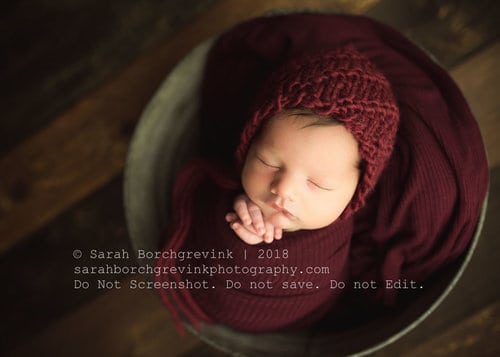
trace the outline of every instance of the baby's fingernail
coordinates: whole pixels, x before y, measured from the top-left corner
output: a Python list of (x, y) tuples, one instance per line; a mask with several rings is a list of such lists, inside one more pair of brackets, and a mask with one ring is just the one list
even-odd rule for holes
[(265, 230), (264, 227), (260, 226), (259, 226), (257, 229), (258, 233), (262, 235), (267, 232)]
[(239, 227), (238, 223), (233, 223), (229, 226), (233, 229), (238, 229)]

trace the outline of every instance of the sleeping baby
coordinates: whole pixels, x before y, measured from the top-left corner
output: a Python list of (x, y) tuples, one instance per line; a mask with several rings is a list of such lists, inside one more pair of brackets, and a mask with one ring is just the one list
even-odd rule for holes
[[(452, 96), (463, 99), (442, 70), (398, 34), (365, 18), (338, 15), (296, 14), (252, 20), (224, 34), (215, 44), (207, 65), (208, 109), (204, 112), (205, 136), (210, 137), (200, 159), (188, 163), (177, 177), (173, 193), (173, 222), (166, 235), (164, 251), (211, 252), (215, 254), (192, 254), (190, 259), (160, 258), (157, 263), (166, 273), (156, 277), (162, 299), (179, 322), (181, 317), (197, 327), (200, 322), (223, 324), (238, 330), (253, 332), (293, 330), (310, 327), (353, 302), (349, 299), (356, 286), (369, 282), (370, 288), (359, 292), (361, 304), (388, 305), (396, 303), (400, 293), (392, 283), (410, 281), (413, 295), (425, 287), (425, 280), (462, 254), (472, 237), (487, 186), (487, 167), (481, 140), (476, 124), (466, 106), (457, 111), (447, 109), (450, 102), (443, 99), (442, 84)], [(415, 63), (392, 46), (398, 42), (417, 59)], [(179, 282), (188, 280), (199, 288), (177, 288)], [(218, 150), (235, 155), (232, 163), (217, 154)], [(229, 252), (224, 256), (214, 257), (216, 252)], [(463, 136), (470, 145), (464, 149)]]

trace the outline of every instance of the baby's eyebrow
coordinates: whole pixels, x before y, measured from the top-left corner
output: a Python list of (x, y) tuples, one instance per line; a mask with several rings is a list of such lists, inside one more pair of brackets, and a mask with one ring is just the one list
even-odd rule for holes
[(311, 178), (314, 177), (320, 179), (332, 179), (332, 177), (334, 177), (336, 172), (335, 171), (325, 170), (313, 170), (315, 169), (311, 170)]
[(254, 150), (254, 155), (258, 157), (257, 158), (261, 159), (267, 157), (265, 156), (269, 156), (270, 155), (266, 152), (270, 151), (265, 149), (267, 148), (261, 149), (263, 148), (256, 147), (255, 152)]
[(319, 172), (313, 170), (308, 173), (310, 174), (308, 177), (310, 180), (317, 181), (317, 183), (330, 183), (336, 181), (336, 176), (334, 172), (324, 171)]

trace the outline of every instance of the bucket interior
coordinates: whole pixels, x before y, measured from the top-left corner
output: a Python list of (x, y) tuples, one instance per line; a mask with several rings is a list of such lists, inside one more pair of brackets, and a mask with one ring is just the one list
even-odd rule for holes
[[(175, 176), (182, 164), (195, 154), (196, 148), (194, 144), (199, 136), (199, 129), (197, 125), (201, 80), (207, 54), (215, 39), (210, 39), (198, 46), (174, 68), (145, 109), (137, 127), (129, 150), (125, 172), (125, 208), (128, 228), (134, 250), (156, 251), (162, 230), (168, 223), (170, 190)], [(470, 246), (460, 259), (435, 275), (422, 291), (393, 309), (369, 316), (355, 316), (356, 322), (340, 329), (337, 324), (327, 321), (313, 328), (299, 332), (258, 334), (242, 333), (220, 325), (205, 325), (197, 332), (188, 325), (189, 329), (209, 344), (234, 355), (249, 356), (286, 356), (305, 355), (316, 356), (351, 355), (366, 355), (396, 340), (412, 329), (433, 311), (451, 290), (461, 275), (471, 257), (478, 239), (486, 209), (485, 199), (480, 221)], [(139, 264), (155, 265), (152, 260), (140, 260)]]

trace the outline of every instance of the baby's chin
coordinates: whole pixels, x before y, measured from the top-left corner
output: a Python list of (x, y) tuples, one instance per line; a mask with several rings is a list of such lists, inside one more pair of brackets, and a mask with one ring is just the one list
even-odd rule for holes
[(269, 221), (274, 225), (281, 228), (284, 232), (292, 232), (302, 230), (316, 230), (324, 228), (329, 226), (338, 220), (338, 217), (332, 221), (324, 222), (320, 223), (318, 222), (312, 223), (314, 222), (304, 222), (299, 219), (295, 220), (288, 220), (286, 217), (277, 215), (277, 217), (270, 216)]

